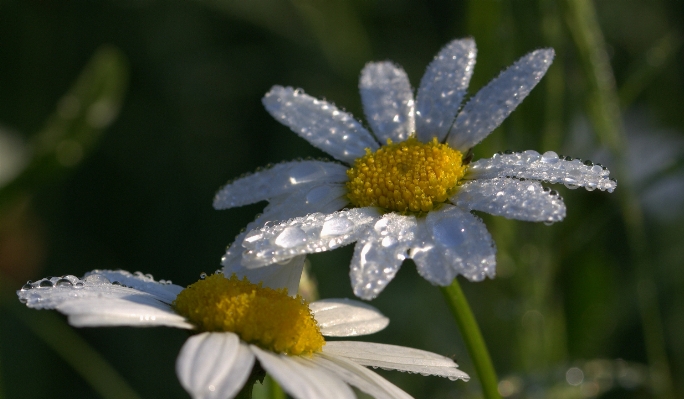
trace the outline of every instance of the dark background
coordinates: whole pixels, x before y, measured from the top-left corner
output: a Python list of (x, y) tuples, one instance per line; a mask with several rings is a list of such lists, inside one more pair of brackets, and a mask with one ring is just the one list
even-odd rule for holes
[[(606, 164), (620, 181), (614, 194), (556, 187), (569, 206), (566, 221), (550, 226), (483, 216), (498, 245), (498, 278), (480, 283), (461, 282), (486, 339), (506, 397), (613, 398), (684, 397), (684, 384), (674, 377), (684, 370), (683, 209), (684, 196), (683, 36), (684, 8), (679, 1), (515, 1), (260, 0), (163, 1), (7, 0), (0, 2), (0, 397), (187, 397), (175, 376), (174, 363), (187, 332), (164, 328), (70, 328), (57, 312), (29, 310), (18, 302), (14, 293), (26, 280), (106, 268), (140, 271), (184, 286), (217, 269), (226, 246), (264, 205), (216, 212), (211, 205), (214, 192), (230, 179), (263, 165), (301, 157), (324, 155), (268, 116), (259, 100), (273, 84), (300, 87), (313, 96), (325, 98), (363, 119), (357, 87), (359, 72), (367, 61), (389, 59), (403, 66), (416, 88), (425, 68), (440, 48), (454, 38), (472, 36), (478, 45), (478, 59), (469, 91), (471, 95), (516, 59), (539, 47), (555, 47), (556, 59), (545, 78), (517, 110), (474, 152), (477, 159), (501, 150), (549, 150)], [(439, 290), (418, 276), (412, 263), (406, 262), (395, 281), (372, 303), (392, 319), (390, 327), (366, 340), (411, 346), (453, 356), (467, 373), (476, 374)], [(352, 297), (348, 276), (351, 247), (309, 257), (321, 297)], [(417, 398), (478, 398), (480, 388), (476, 376), (468, 383), (383, 371), (384, 375)], [(583, 372), (581, 384), (565, 373), (574, 366)]]

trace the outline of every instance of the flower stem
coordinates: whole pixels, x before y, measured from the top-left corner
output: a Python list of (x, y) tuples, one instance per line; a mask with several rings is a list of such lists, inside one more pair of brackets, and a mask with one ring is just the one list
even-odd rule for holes
[(456, 278), (449, 287), (441, 287), (441, 290), (458, 325), (479, 378), (482, 386), (484, 397), (488, 399), (501, 399), (498, 389), (498, 380), (490, 356), (478, 325), (462, 290)]

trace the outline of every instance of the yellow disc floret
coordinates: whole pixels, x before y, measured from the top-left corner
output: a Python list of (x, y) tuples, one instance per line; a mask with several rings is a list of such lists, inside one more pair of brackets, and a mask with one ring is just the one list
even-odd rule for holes
[(389, 139), (387, 145), (383, 146), (374, 153), (366, 148), (366, 155), (355, 160), (354, 166), (347, 171), (349, 179), (347, 183), (348, 197), (356, 207), (377, 206), (393, 211), (404, 212), (426, 212), (432, 210), (435, 205), (445, 201), (455, 189), (459, 180), (463, 177), (466, 167), (462, 162), (462, 154), (445, 144), (440, 144), (435, 137), (430, 143), (423, 143), (412, 137), (405, 141), (394, 144)]
[(185, 317), (201, 331), (226, 331), (235, 333), (244, 341), (274, 352), (295, 355), (308, 354), (320, 351), (325, 342), (306, 302), (299, 296), (294, 298), (287, 295), (287, 290), (275, 290), (250, 283), (247, 279), (240, 280), (234, 275), (228, 278), (220, 274), (215, 274), (189, 286), (180, 293), (174, 302), (174, 307), (179, 314)]

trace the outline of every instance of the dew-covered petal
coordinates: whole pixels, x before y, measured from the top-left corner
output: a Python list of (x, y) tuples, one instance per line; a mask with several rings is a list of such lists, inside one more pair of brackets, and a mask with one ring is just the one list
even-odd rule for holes
[(361, 97), (365, 114), (369, 124), (381, 144), (385, 144), (388, 138), (396, 142), (405, 140), (415, 131), (414, 112), (414, 102), (412, 90), (406, 73), (401, 67), (389, 62), (367, 63), (362, 71), (359, 84)]
[(348, 180), (346, 173), (347, 167), (335, 162), (307, 160), (308, 161), (296, 161), (279, 163), (269, 168), (255, 172), (231, 181), (220, 189), (215, 196), (213, 203), (214, 209), (226, 209), (254, 203), (298, 190), (305, 186), (344, 182)]
[(523, 100), (543, 77), (554, 58), (554, 51), (550, 49), (540, 49), (525, 55), (479, 91), (463, 108), (457, 117), (447, 139), (447, 143), (452, 147), (464, 153), (481, 141), (498, 126)]
[(118, 282), (123, 285), (152, 295), (164, 302), (170, 304), (174, 301), (176, 297), (185, 287), (172, 284), (170, 280), (163, 280), (155, 281), (151, 274), (144, 274), (140, 272), (131, 273), (124, 270), (101, 270), (97, 269), (86, 273), (84, 277), (92, 275), (101, 275), (105, 277), (112, 283)]
[[(317, 212), (321, 212), (330, 213), (344, 208), (349, 202), (347, 195), (348, 191), (345, 184), (322, 184), (308, 186), (284, 195), (272, 199), (269, 204), (264, 210), (264, 214), (268, 213), (273, 216), (266, 221), (272, 222), (286, 220), (293, 217), (298, 217)], [(273, 217), (278, 217), (278, 219), (273, 219)]]
[(333, 373), (344, 381), (377, 399), (412, 399), (412, 397), (405, 392), (376, 373), (359, 364), (341, 357), (328, 354), (324, 352), (313, 355), (311, 361), (319, 366)]
[(300, 89), (295, 90), (290, 87), (274, 86), (264, 97), (262, 101), (266, 109), (276, 120), (289, 127), (296, 133), (316, 147), (326, 152), (338, 160), (351, 164), (355, 159), (365, 155), (365, 148), (369, 148), (373, 151), (378, 148), (378, 144), (367, 130), (350, 114), (339, 109), (326, 101), (316, 99), (306, 94)]
[(198, 399), (219, 399), (232, 398), (242, 389), (250, 374), (255, 361), (255, 356), (248, 347), (241, 343), (237, 335), (225, 332), (221, 333), (213, 333), (205, 332), (191, 337), (186, 341), (182, 348), (176, 363), (176, 372), (181, 384), (192, 397)]
[(488, 159), (480, 159), (470, 164), (467, 179), (491, 179), (497, 177), (512, 177), (530, 179), (554, 183), (563, 183), (569, 188), (583, 187), (590, 191), (595, 189), (611, 192), (616, 188), (617, 182), (609, 177), (610, 171), (603, 166), (587, 161), (566, 157), (560, 158), (554, 151), (548, 151), (543, 154), (530, 150), (518, 153), (503, 154), (499, 153)]
[(470, 377), (464, 372), (458, 369), (458, 365), (450, 358), (430, 352), (401, 346), (355, 341), (336, 341), (327, 342), (323, 349), (323, 353), (345, 358), (362, 365), (386, 369), (403, 371), (425, 375), (435, 375), (455, 380), (460, 379), (468, 382)]
[(338, 299), (325, 299), (313, 302), (309, 306), (316, 320), (321, 332), (324, 336), (343, 337), (365, 335), (377, 332), (385, 328), (389, 323), (389, 319), (383, 315), (380, 311), (373, 307), (362, 302), (343, 298)]
[(284, 196), (273, 199), (256, 220), (247, 225), (246, 229), (236, 237), (234, 243), (228, 247), (222, 259), (223, 272), (227, 277), (234, 273), (240, 278), (247, 277), (249, 281), (256, 283), (262, 282), (264, 286), (275, 289), (286, 288), (291, 295), (296, 295), (303, 267), (305, 256), (300, 256), (256, 269), (249, 269), (242, 265), (242, 256), (244, 249), (241, 244), (249, 231), (264, 226), (267, 222), (275, 223), (317, 212), (331, 213), (344, 207), (348, 202), (346, 191), (342, 185), (323, 185), (304, 188)]
[(556, 193), (544, 188), (539, 182), (530, 180), (522, 181), (516, 179), (500, 178), (475, 180), (467, 183), (460, 187), (457, 193), (450, 198), (451, 202), (466, 210), (477, 210), (512, 219), (540, 222), (556, 222), (562, 220), (566, 214), (566, 207), (562, 200)]
[(483, 222), (478, 218), (468, 212), (451, 205), (444, 205), (437, 211), (432, 211), (423, 219), (418, 220), (416, 243), (412, 246), (409, 255), (416, 262), (418, 273), (431, 283), (442, 286), (448, 286), (459, 273), (471, 281), (480, 281), (487, 277), (493, 278), (495, 274), (495, 245)]
[[(188, 329), (194, 328), (167, 303), (168, 295), (160, 297), (152, 293), (125, 286), (117, 281), (113, 284), (103, 273), (95, 271), (82, 279), (73, 276), (53, 277), (49, 279), (42, 279), (32, 284), (28, 284), (17, 293), (20, 301), (30, 307), (38, 309), (54, 309), (68, 316), (69, 323), (75, 327), (116, 326), (133, 326), (137, 327), (166, 326)], [(125, 276), (124, 272), (105, 271), (110, 275)], [(149, 282), (136, 282), (143, 286)]]
[(415, 232), (417, 225), (415, 216), (405, 216), (394, 213), (388, 213), (375, 222), (372, 227), (367, 229), (357, 242), (351, 263), (350, 272), (351, 281), (355, 295), (363, 299), (369, 300), (377, 296), (395, 276), (407, 254), (408, 249), (415, 238)]
[(371, 223), (379, 217), (379, 211), (375, 208), (355, 208), (329, 214), (317, 213), (289, 220), (280, 224), (270, 225), (250, 231), (242, 242), (244, 249), (242, 264), (248, 267), (257, 267), (286, 260), (298, 255), (327, 251), (349, 244), (357, 240)]
[(436, 136), (440, 142), (445, 138), (454, 121), (455, 117), (467, 88), (474, 69), (477, 52), (475, 42), (471, 39), (453, 40), (443, 48), (429, 65), (421, 81), (417, 96), (416, 123), (417, 138), (423, 142), (427, 142)]
[(251, 348), (262, 366), (279, 384), (285, 392), (297, 399), (318, 399), (322, 398), (339, 399), (354, 399), (355, 396), (351, 388), (335, 375), (300, 356), (294, 356), (280, 355), (264, 350), (252, 345)]

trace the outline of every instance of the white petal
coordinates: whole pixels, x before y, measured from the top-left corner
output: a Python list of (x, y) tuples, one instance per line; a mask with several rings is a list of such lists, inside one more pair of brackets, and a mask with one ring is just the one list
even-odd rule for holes
[(313, 356), (312, 361), (318, 365), (330, 371), (349, 384), (354, 386), (377, 399), (411, 399), (412, 397), (393, 384), (383, 378), (374, 372), (359, 364), (341, 357), (328, 354), (324, 352)]
[(377, 332), (385, 328), (389, 323), (389, 319), (383, 315), (375, 308), (362, 302), (343, 298), (339, 299), (324, 299), (308, 304), (323, 336), (343, 337), (365, 335)]
[(405, 140), (415, 131), (414, 112), (414, 102), (412, 90), (406, 72), (400, 67), (390, 62), (367, 63), (362, 71), (359, 86), (363, 105), (367, 120), (376, 136), (383, 145), (388, 138), (396, 142)]
[(257, 357), (262, 367), (280, 384), (284, 391), (297, 399), (318, 399), (323, 398), (338, 399), (354, 399), (355, 395), (349, 387), (335, 375), (301, 357), (295, 356), (280, 355), (269, 352), (252, 345), (251, 348)]
[(323, 184), (319, 185), (308, 185), (290, 193), (272, 199), (269, 204), (264, 210), (264, 214), (270, 214), (269, 218), (264, 221), (273, 222), (285, 220), (295, 217), (304, 216), (311, 213), (318, 212), (331, 213), (339, 210), (345, 207), (349, 202), (347, 195), (348, 190), (344, 184)]
[(241, 279), (245, 277), (251, 282), (255, 284), (262, 283), (263, 287), (275, 289), (279, 289), (283, 288), (287, 289), (289, 295), (294, 296), (297, 294), (306, 257), (303, 255), (295, 257), (289, 260), (256, 268), (248, 268), (240, 264), (241, 254), (228, 259), (227, 255), (223, 257), (223, 274), (229, 277), (234, 274)]
[(551, 49), (540, 49), (532, 52), (524, 56), (494, 79), (478, 92), (463, 108), (459, 114), (447, 139), (447, 143), (452, 147), (464, 153), (482, 140), (497, 127), (501, 124), (506, 117), (515, 109), (537, 84), (545, 74), (553, 59), (555, 52)]
[(292, 219), (286, 222), (271, 226), (267, 226), (250, 231), (242, 242), (244, 249), (242, 264), (248, 267), (257, 267), (277, 262), (308, 253), (322, 252), (346, 245), (357, 240), (370, 223), (379, 217), (379, 211), (374, 208), (356, 208), (330, 214), (316, 213), (303, 217)]
[(428, 67), (421, 81), (417, 96), (416, 124), (417, 138), (423, 142), (427, 142), (436, 136), (440, 142), (445, 138), (453, 123), (457, 112), (467, 88), (474, 69), (477, 50), (474, 41), (470, 39), (453, 40), (442, 49)]
[(417, 225), (415, 216), (405, 216), (394, 213), (388, 213), (374, 223), (373, 227), (366, 230), (365, 234), (358, 240), (351, 263), (350, 276), (355, 295), (363, 299), (369, 300), (377, 296), (395, 276), (407, 254), (410, 244), (414, 241)]
[(417, 240), (421, 242), (411, 248), (410, 257), (415, 261), (419, 274), (432, 283), (443, 286), (449, 285), (458, 273), (472, 281), (481, 281), (487, 276), (493, 278), (495, 274), (495, 248), (494, 243), (484, 224), (481, 220), (469, 213), (451, 205), (444, 205), (440, 210), (431, 212), (423, 219), (418, 220), (419, 229)]
[(92, 275), (101, 275), (107, 278), (110, 282), (114, 283), (118, 282), (125, 286), (150, 294), (170, 305), (184, 288), (184, 287), (173, 284), (169, 281), (161, 280), (156, 282), (151, 274), (144, 274), (140, 272), (131, 273), (124, 270), (101, 270), (97, 269), (90, 272), (86, 273), (84, 277)]
[(183, 346), (176, 363), (176, 371), (181, 384), (192, 397), (198, 399), (219, 399), (232, 398), (240, 391), (250, 375), (255, 361), (255, 357), (248, 347), (240, 342), (238, 336), (232, 333), (211, 333), (205, 332), (189, 338)]
[(327, 342), (323, 349), (324, 354), (339, 356), (346, 358), (361, 365), (428, 375), (436, 375), (454, 380), (461, 379), (465, 381), (469, 380), (469, 376), (458, 368), (457, 364), (451, 359), (434, 353), (416, 349), (393, 345), (353, 341), (336, 341)]
[(255, 283), (262, 282), (264, 286), (275, 289), (286, 288), (291, 295), (296, 295), (302, 271), (305, 257), (301, 256), (296, 257), (291, 260), (273, 264), (256, 269), (250, 269), (243, 266), (241, 262), (244, 249), (241, 244), (248, 232), (269, 222), (273, 223), (316, 212), (332, 213), (347, 204), (346, 191), (342, 186), (335, 186), (323, 185), (303, 188), (282, 198), (276, 198), (264, 209), (264, 213), (246, 227), (245, 231), (239, 234), (222, 259), (223, 272), (227, 277), (234, 273), (240, 278), (247, 277), (250, 281)]
[(227, 184), (219, 190), (214, 199), (213, 203), (214, 209), (226, 209), (254, 203), (297, 190), (304, 186), (315, 184), (343, 182), (348, 180), (346, 173), (347, 167), (334, 162), (314, 161), (294, 161), (276, 164), (272, 167), (239, 178)]
[(262, 101), (268, 112), (277, 120), (290, 128), (296, 133), (316, 147), (326, 152), (338, 160), (351, 164), (355, 159), (365, 155), (365, 148), (369, 148), (374, 151), (378, 148), (378, 144), (366, 129), (348, 113), (323, 100), (318, 100), (306, 94), (300, 89), (295, 90), (290, 87), (274, 86), (265, 96)]
[[(96, 326), (134, 326), (138, 327), (159, 326), (166, 326), (189, 329), (195, 328), (181, 316), (175, 313), (171, 306), (164, 302), (169, 296), (159, 297), (152, 293), (111, 283), (104, 275), (96, 271), (81, 280), (73, 276), (56, 277), (37, 281), (34, 288), (23, 288), (17, 293), (21, 302), (32, 308), (41, 309), (54, 309), (68, 316), (69, 323), (75, 327)], [(117, 275), (124, 275), (124, 272), (106, 272)], [(144, 281), (137, 283), (145, 285)]]
[(514, 179), (498, 178), (483, 180), (476, 180), (465, 184), (459, 188), (456, 194), (451, 197), (451, 201), (463, 209), (483, 211), (494, 215), (503, 216), (507, 218), (527, 221), (548, 222), (556, 222), (562, 220), (566, 214), (566, 208), (561, 198), (554, 192), (546, 191), (538, 181), (521, 181)]
[(616, 181), (610, 179), (608, 169), (599, 165), (594, 165), (590, 162), (584, 163), (580, 159), (568, 160), (569, 157), (562, 159), (552, 150), (542, 154), (532, 150), (519, 153), (504, 154), (499, 153), (488, 159), (481, 159), (470, 164), (467, 178), (482, 179), (489, 179), (497, 177), (513, 177), (537, 180), (553, 183), (561, 183), (570, 188), (584, 187), (588, 190), (598, 189), (604, 191), (612, 192), (617, 186)]

